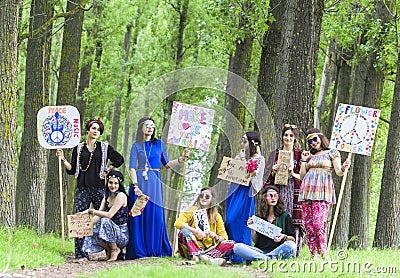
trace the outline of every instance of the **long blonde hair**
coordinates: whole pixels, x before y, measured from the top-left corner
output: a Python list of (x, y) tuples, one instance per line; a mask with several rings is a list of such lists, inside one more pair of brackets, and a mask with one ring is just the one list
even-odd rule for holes
[(218, 209), (215, 203), (215, 192), (213, 188), (211, 187), (205, 187), (200, 190), (200, 193), (195, 202), (195, 204), (198, 208), (202, 209), (200, 202), (200, 194), (204, 191), (209, 190), (211, 193), (211, 203), (209, 208), (207, 208), (207, 212), (209, 223), (210, 225), (216, 223), (217, 221), (218, 213)]

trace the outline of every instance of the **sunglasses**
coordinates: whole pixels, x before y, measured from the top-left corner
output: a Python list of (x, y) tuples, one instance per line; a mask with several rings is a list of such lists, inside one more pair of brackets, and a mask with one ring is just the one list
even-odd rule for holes
[(280, 196), (276, 193), (272, 193), (274, 194), (271, 193), (268, 193), (267, 195), (267, 199), (275, 199), (279, 197)]
[(310, 139), (307, 141), (310, 146), (313, 142), (317, 142), (318, 141), (318, 137), (313, 137), (315, 138)]
[(211, 195), (207, 194), (205, 194), (201, 193), (200, 195), (199, 193), (199, 198), (201, 199), (205, 198), (207, 200), (211, 198)]
[(153, 128), (154, 129), (156, 127), (155, 124), (147, 124), (146, 123), (145, 128)]
[(297, 129), (297, 126), (295, 125), (285, 124), (284, 127), (288, 128)]

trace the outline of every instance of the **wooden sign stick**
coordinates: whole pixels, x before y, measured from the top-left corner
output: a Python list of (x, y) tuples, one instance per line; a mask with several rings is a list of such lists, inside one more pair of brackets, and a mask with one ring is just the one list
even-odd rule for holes
[[(184, 163), (183, 168), (183, 174), (181, 182), (180, 192), (179, 196), (178, 205), (177, 209), (178, 209), (176, 217), (176, 219), (179, 217), (180, 213), (181, 204), (183, 196), (183, 190), (185, 178), (187, 162), (187, 157), (184, 157), (183, 162)], [(177, 249), (178, 240), (178, 233), (176, 227), (174, 230), (174, 236), (172, 252), (172, 256), (173, 258)]]
[[(337, 220), (343, 194), (346, 181), (348, 172), (348, 168), (345, 169), (345, 170), (341, 184), (340, 191), (338, 198), (338, 200), (336, 206), (335, 213), (333, 221), (331, 230), (329, 235), (329, 239), (326, 252), (328, 255), (331, 246), (334, 233)], [(350, 152), (347, 159), (351, 159), (352, 153)]]
[(62, 175), (62, 165), (61, 156), (58, 156), (59, 163), (59, 177), (60, 195), (60, 204), (61, 222), (62, 240), (62, 250), (63, 254), (65, 254), (65, 250), (64, 233), (64, 218), (63, 199), (63, 194)]

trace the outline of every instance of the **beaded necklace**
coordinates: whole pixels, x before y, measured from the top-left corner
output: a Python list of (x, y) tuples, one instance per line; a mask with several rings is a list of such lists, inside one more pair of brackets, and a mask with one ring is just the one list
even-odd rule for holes
[(95, 152), (97, 142), (95, 142), (93, 150), (90, 151), (88, 147), (87, 148), (90, 153), (90, 156), (88, 164), (86, 168), (84, 169), (82, 169), (81, 161), (80, 157), (81, 158), (82, 151), (85, 146), (87, 146), (86, 141), (83, 146), (80, 150), (78, 157), (78, 159), (79, 167), (82, 172), (86, 172), (88, 169), (91, 163), (93, 156), (94, 150)]

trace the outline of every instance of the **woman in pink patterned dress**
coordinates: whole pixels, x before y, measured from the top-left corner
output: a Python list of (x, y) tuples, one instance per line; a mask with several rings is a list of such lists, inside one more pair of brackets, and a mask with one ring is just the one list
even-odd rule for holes
[(307, 235), (307, 239), (309, 248), (313, 257), (318, 254), (324, 256), (326, 252), (326, 227), (329, 210), (330, 205), (336, 202), (334, 186), (331, 172), (333, 168), (338, 176), (342, 176), (347, 168), (349, 168), (351, 164), (350, 160), (346, 160), (342, 165), (339, 151), (333, 149), (329, 149), (329, 142), (325, 135), (318, 129), (312, 129), (307, 132), (307, 142), (311, 149), (302, 153), (300, 175), (302, 179), (302, 184), (300, 190), (299, 199), (302, 203), (303, 217)]

